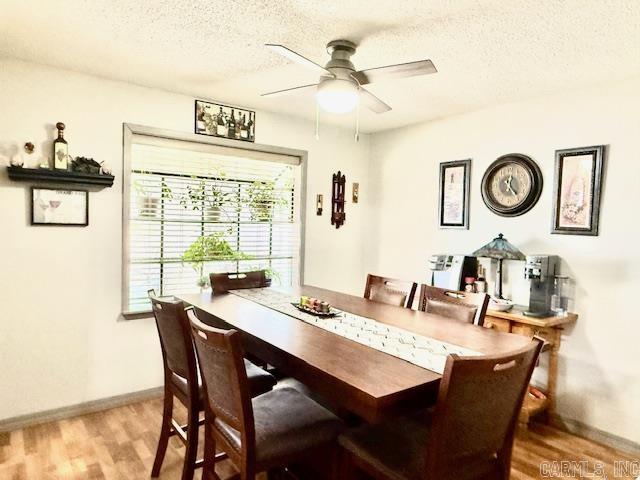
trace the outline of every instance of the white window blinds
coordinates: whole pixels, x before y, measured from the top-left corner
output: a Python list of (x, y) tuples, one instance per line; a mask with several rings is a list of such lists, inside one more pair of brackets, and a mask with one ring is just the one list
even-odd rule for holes
[(162, 295), (199, 292), (208, 286), (209, 272), (239, 272), (265, 268), (274, 285), (294, 285), (299, 281), (300, 223), (300, 161), (299, 157), (138, 135), (133, 135), (130, 154), (128, 224), (125, 229), (126, 268), (124, 309), (127, 314), (150, 311), (147, 290), (153, 288)]

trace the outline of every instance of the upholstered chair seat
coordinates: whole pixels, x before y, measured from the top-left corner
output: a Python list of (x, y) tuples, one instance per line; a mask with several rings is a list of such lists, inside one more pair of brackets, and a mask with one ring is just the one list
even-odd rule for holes
[[(341, 446), (365, 461), (371, 464), (387, 478), (394, 480), (425, 480), (427, 445), (431, 431), (433, 410), (429, 410), (409, 417), (401, 418), (391, 422), (362, 427), (351, 431), (340, 438)], [(463, 461), (459, 465), (459, 469), (452, 468), (453, 479), (461, 480), (471, 480), (479, 478), (494, 478), (499, 467), (495, 456), (488, 456), (484, 461), (477, 459)]]
[[(311, 399), (293, 388), (277, 388), (267, 394), (254, 398), (252, 402), (255, 426), (256, 448), (256, 461), (263, 466), (281, 463), (282, 459), (291, 456), (296, 456), (304, 452), (329, 443), (342, 429), (342, 422), (334, 415)], [(226, 437), (238, 452), (241, 448), (241, 437), (239, 432), (217, 417), (216, 426)]]

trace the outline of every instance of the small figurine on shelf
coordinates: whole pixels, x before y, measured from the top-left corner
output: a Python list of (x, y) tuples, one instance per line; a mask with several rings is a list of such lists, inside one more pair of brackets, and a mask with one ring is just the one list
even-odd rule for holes
[(111, 167), (108, 165), (104, 162), (104, 161), (100, 163), (100, 174), (105, 175), (111, 175), (112, 173)]
[(24, 159), (20, 153), (17, 153), (12, 156), (10, 161), (10, 165), (16, 167), (23, 167), (24, 163)]
[[(19, 152), (13, 156), (10, 163), (12, 165), (10, 166), (23, 167), (25, 163), (25, 157)], [(35, 147), (32, 142), (27, 142), (22, 146), (27, 155), (31, 155), (34, 153)]]
[(65, 124), (61, 122), (56, 123), (56, 127), (58, 131), (58, 137), (54, 140), (53, 144), (54, 164), (54, 169), (59, 170), (66, 170), (69, 168), (69, 164), (68, 160), (69, 156), (68, 151), (68, 143), (64, 138), (64, 134)]

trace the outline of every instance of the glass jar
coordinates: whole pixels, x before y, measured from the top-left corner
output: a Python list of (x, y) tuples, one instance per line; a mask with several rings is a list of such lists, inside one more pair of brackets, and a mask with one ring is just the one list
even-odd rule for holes
[(567, 315), (569, 308), (569, 304), (572, 299), (572, 283), (570, 277), (564, 276), (555, 276), (554, 279), (553, 292), (551, 298), (551, 310), (555, 315), (562, 316)]
[(464, 291), (471, 293), (475, 293), (475, 277), (465, 277), (464, 282), (465, 280), (465, 284)]

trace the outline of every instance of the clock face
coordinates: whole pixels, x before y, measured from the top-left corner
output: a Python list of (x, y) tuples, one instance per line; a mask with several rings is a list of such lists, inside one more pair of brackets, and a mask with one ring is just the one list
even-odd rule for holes
[(482, 182), (482, 193), (485, 203), (494, 213), (504, 216), (515, 216), (520, 215), (531, 209), (539, 198), (542, 188), (542, 175), (537, 165), (528, 157), (518, 154), (511, 154), (499, 158), (487, 169)]

